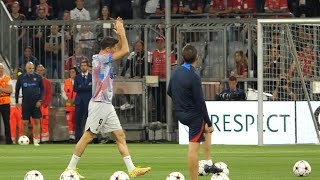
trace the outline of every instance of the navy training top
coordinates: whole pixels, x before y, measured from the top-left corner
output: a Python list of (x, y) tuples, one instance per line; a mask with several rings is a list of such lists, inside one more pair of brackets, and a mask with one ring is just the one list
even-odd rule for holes
[(167, 94), (171, 97), (173, 102), (174, 110), (180, 112), (188, 113), (189, 116), (194, 117), (202, 118), (211, 128), (212, 124), (208, 114), (202, 89), (201, 78), (196, 73), (196, 69), (189, 64), (185, 63), (182, 65), (177, 67), (175, 71), (172, 74), (170, 80)]

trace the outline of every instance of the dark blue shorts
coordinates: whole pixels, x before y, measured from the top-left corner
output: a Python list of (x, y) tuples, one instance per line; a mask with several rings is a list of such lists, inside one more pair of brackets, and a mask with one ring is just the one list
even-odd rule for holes
[(41, 110), (35, 106), (36, 104), (36, 102), (23, 102), (22, 105), (22, 119), (25, 120), (30, 120), (30, 116), (31, 117), (34, 119), (38, 119), (42, 117)]
[(176, 112), (175, 115), (178, 120), (183, 124), (189, 127), (189, 142), (201, 142), (205, 141), (204, 134), (203, 136), (205, 129), (205, 123), (202, 117), (200, 117), (197, 115), (188, 113), (180, 112)]

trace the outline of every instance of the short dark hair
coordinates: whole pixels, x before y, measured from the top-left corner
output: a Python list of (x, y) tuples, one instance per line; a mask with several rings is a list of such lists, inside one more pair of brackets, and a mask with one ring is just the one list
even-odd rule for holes
[(69, 71), (73, 70), (77, 73), (75, 74), (78, 74), (78, 71), (76, 67), (72, 67), (68, 69), (70, 70)]
[(230, 76), (229, 79), (229, 81), (237, 81), (237, 80), (236, 76)]
[(109, 36), (105, 37), (104, 37), (100, 43), (101, 49), (109, 48), (113, 48), (119, 41), (119, 40)]
[(26, 49), (30, 49), (33, 53), (33, 50), (31, 46), (27, 46), (25, 47), (24, 48), (24, 52)]
[(182, 56), (185, 62), (189, 64), (190, 64), (196, 61), (197, 57), (197, 50), (194, 46), (190, 45), (186, 45), (183, 49)]
[(85, 65), (89, 66), (89, 64), (88, 60), (82, 60), (80, 64), (80, 65), (83, 64), (87, 64)]

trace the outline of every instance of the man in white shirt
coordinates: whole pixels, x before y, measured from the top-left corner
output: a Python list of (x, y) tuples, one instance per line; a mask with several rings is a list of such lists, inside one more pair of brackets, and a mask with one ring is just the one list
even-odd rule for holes
[(76, 5), (76, 9), (75, 7), (74, 9), (70, 11), (71, 19), (74, 20), (91, 20), (89, 11), (84, 8), (84, 0), (77, 0), (75, 1)]

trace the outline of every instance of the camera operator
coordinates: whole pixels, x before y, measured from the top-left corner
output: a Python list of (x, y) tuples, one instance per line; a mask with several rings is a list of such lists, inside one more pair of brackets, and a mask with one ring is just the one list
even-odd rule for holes
[(234, 76), (230, 76), (228, 82), (228, 86), (230, 87), (224, 90), (219, 94), (217, 95), (216, 99), (222, 101), (242, 101), (246, 100), (246, 95), (243, 89), (237, 88), (237, 86), (238, 82), (236, 77)]
[(273, 92), (272, 100), (275, 101), (281, 101), (296, 100), (296, 94), (291, 90), (289, 86), (290, 84), (290, 80), (285, 76), (280, 76), (279, 81), (278, 79), (277, 84), (275, 90)]

